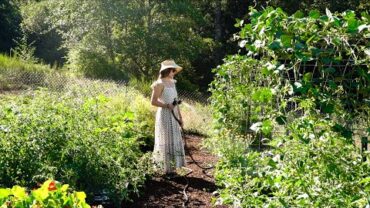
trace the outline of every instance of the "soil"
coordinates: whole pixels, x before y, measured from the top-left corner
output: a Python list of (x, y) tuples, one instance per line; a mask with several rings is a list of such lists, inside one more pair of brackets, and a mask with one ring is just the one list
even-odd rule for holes
[[(206, 169), (206, 171), (196, 165), (198, 164), (203, 167), (209, 167), (213, 165), (217, 162), (217, 158), (206, 151), (200, 148), (200, 143), (203, 138), (199, 136), (191, 135), (186, 135), (186, 159), (187, 163), (186, 167), (194, 170), (186, 176), (179, 176), (174, 178), (170, 178), (163, 176), (156, 176), (146, 182), (145, 187), (141, 196), (137, 198), (131, 203), (122, 204), (122, 208), (155, 207), (215, 207), (222, 208), (228, 206), (213, 206), (211, 202), (211, 198), (214, 197), (213, 194), (217, 189), (212, 176), (214, 169)], [(188, 201), (185, 203), (183, 191), (187, 184), (186, 193), (188, 197)], [(190, 157), (189, 152), (197, 163), (197, 164)]]

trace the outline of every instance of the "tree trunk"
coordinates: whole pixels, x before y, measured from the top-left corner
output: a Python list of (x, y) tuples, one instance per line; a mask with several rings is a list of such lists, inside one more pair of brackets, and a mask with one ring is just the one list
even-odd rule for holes
[[(221, 42), (222, 40), (223, 27), (222, 26), (222, 15), (221, 0), (216, 0), (215, 4), (214, 13), (215, 11), (214, 28), (214, 38), (216, 42)], [(220, 48), (221, 47), (214, 49), (214, 60), (217, 65), (221, 64), (222, 56), (222, 47)]]

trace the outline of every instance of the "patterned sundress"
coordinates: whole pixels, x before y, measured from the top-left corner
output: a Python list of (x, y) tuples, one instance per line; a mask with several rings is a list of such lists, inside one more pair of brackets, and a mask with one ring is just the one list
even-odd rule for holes
[[(172, 114), (170, 109), (158, 107), (156, 114), (155, 131), (155, 141), (153, 155), (153, 159), (156, 167), (165, 173), (169, 173), (174, 172), (178, 168), (185, 166), (185, 154), (184, 147), (182, 139), (180, 126)], [(161, 101), (165, 103), (172, 103), (177, 96), (178, 96), (175, 84), (177, 80), (172, 80), (170, 83), (164, 82), (160, 79), (153, 83), (152, 88), (156, 85), (164, 85), (163, 91), (159, 99)], [(175, 106), (174, 111), (177, 118), (179, 118), (178, 110), (178, 106)]]

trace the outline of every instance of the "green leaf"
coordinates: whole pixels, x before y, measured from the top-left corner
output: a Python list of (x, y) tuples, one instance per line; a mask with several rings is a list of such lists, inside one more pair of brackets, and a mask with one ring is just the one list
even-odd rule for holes
[(306, 73), (305, 73), (303, 77), (303, 80), (306, 82), (310, 82), (312, 80), (313, 74), (310, 72)]
[(287, 122), (287, 118), (284, 116), (280, 116), (276, 117), (275, 121), (280, 125), (285, 125)]
[(317, 37), (316, 34), (313, 34), (306, 42), (306, 43), (308, 46), (310, 42), (316, 37)]
[[(268, 165), (274, 168), (278, 167), (277, 166), (277, 164), (274, 160), (270, 159), (269, 158)], [(273, 182), (273, 181), (272, 180), (272, 182)], [(272, 185), (273, 185), (273, 184), (272, 183)]]
[(279, 197), (278, 199), (279, 201), (283, 206), (284, 207), (288, 207), (290, 206), (286, 203), (288, 202), (285, 202), (283, 198)]
[(77, 192), (75, 193), (78, 200), (84, 202), (86, 198), (86, 194), (83, 192)]
[(350, 139), (352, 138), (353, 132), (349, 129), (339, 124), (335, 124), (332, 128), (333, 131), (336, 132), (340, 133), (342, 137), (343, 136), (345, 138)]
[(304, 44), (300, 42), (296, 42), (295, 45), (295, 49), (300, 50), (305, 48), (305, 45)]
[(321, 104), (321, 108), (324, 113), (328, 113), (330, 114), (334, 112), (334, 104), (328, 102), (324, 102)]
[(25, 188), (18, 186), (13, 186), (12, 190), (11, 190), (13, 195), (20, 200), (22, 200), (26, 198), (27, 196)]
[(276, 40), (272, 42), (268, 47), (273, 50), (276, 50), (281, 48), (281, 42)]
[(330, 57), (324, 57), (320, 60), (322, 60), (324, 64), (329, 64), (334, 60)]
[(66, 192), (68, 190), (69, 186), (68, 184), (64, 184), (61, 188), (62, 193), (63, 192)]
[(131, 121), (135, 118), (135, 116), (134, 112), (128, 111), (127, 112), (126, 111), (124, 115), (125, 119), (127, 119)]
[(292, 42), (293, 36), (291, 35), (282, 35), (281, 37), (281, 41), (284, 46), (286, 47), (290, 47), (292, 46)]
[(362, 184), (365, 183), (369, 183), (370, 181), (370, 177), (368, 177), (363, 179), (358, 183)]
[(348, 31), (348, 32), (353, 33), (357, 32), (358, 30), (359, 24), (357, 19), (350, 19), (347, 21), (348, 27), (347, 25)]
[(262, 124), (261, 131), (264, 132), (262, 133), (266, 135), (270, 134), (273, 128), (273, 126), (271, 120), (266, 120), (262, 122)]
[(39, 188), (39, 189), (32, 191), (32, 194), (37, 200), (42, 201), (46, 199), (49, 195), (49, 193), (47, 189)]
[(298, 10), (292, 15), (296, 18), (303, 18), (304, 17), (304, 13), (300, 10)]
[(313, 57), (318, 57), (321, 53), (321, 49), (315, 47), (311, 47), (310, 49)]
[(7, 198), (10, 194), (11, 196), (11, 190), (8, 188), (0, 188), (0, 199)]
[(234, 27), (241, 27), (243, 25), (244, 21), (245, 20), (241, 20), (237, 18), (236, 19), (236, 24), (235, 22)]
[(320, 16), (320, 12), (319, 11), (315, 9), (316, 10), (312, 10), (309, 12), (309, 16), (314, 19), (318, 19)]
[(336, 71), (336, 69), (332, 67), (328, 67), (330, 68), (326, 68), (325, 67), (324, 72), (329, 73), (335, 73)]
[(334, 90), (337, 89), (338, 86), (337, 85), (333, 80), (329, 80), (328, 83), (330, 88)]
[(261, 73), (266, 76), (272, 74), (272, 71), (267, 68), (268, 67), (264, 67), (261, 69)]
[(346, 11), (345, 13), (344, 11), (344, 16), (343, 16), (345, 20), (353, 19), (356, 18), (356, 15), (354, 11)]
[(270, 88), (262, 88), (260, 89), (259, 89), (252, 94), (252, 100), (260, 102), (270, 102), (272, 98), (272, 92)]

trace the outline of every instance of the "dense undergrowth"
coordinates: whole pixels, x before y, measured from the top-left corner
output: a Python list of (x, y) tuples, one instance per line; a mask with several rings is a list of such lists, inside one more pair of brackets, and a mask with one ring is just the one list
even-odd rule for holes
[(238, 20), (236, 26), (240, 27), (240, 32), (234, 36), (239, 40), (242, 53), (226, 57), (224, 64), (215, 69), (216, 76), (211, 88), (213, 113), (217, 135), (206, 144), (221, 157), (215, 173), (216, 181), (221, 187), (215, 203), (232, 205), (238, 207), (362, 207), (370, 205), (369, 168), (368, 151), (360, 149), (357, 144), (367, 139), (370, 133), (369, 106), (369, 28), (369, 16), (366, 12), (358, 15), (351, 11), (333, 15), (328, 9), (324, 15), (315, 9), (307, 15), (299, 11), (289, 17), (283, 10), (268, 7), (260, 12), (251, 8), (248, 21)]
[(151, 172), (149, 154), (144, 154), (140, 148), (149, 144), (153, 139), (153, 116), (148, 105), (143, 105), (144, 98), (133, 94), (131, 100), (122, 95), (108, 96), (103, 95), (85, 96), (69, 91), (62, 94), (43, 90), (36, 90), (21, 95), (1, 97), (0, 102), (2, 107), (0, 113), (1, 140), (0, 145), (0, 185), (7, 187), (16, 184), (29, 187), (33, 187), (49, 178), (54, 178), (88, 193), (98, 192), (105, 189), (110, 191), (116, 201), (129, 199), (131, 193), (136, 193)]

